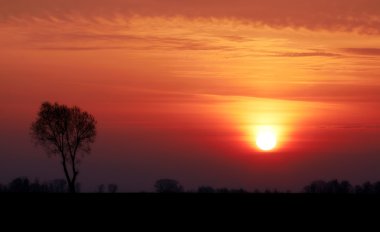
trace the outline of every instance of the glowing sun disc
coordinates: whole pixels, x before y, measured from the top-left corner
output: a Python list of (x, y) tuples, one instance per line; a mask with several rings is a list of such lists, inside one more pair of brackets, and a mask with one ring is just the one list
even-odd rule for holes
[(257, 136), (256, 139), (256, 144), (258, 148), (264, 151), (268, 151), (272, 150), (276, 147), (277, 143), (277, 141), (276, 134), (272, 131), (260, 131)]

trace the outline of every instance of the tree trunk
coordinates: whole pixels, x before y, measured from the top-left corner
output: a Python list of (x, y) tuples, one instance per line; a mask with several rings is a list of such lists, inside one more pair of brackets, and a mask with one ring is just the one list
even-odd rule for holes
[(69, 192), (72, 193), (76, 193), (75, 184), (75, 182), (74, 181), (70, 181), (69, 184)]
[(73, 181), (71, 179), (68, 171), (67, 168), (66, 162), (63, 155), (62, 156), (63, 159), (62, 163), (66, 179), (68, 186), (68, 192), (73, 193), (75, 193), (75, 183), (72, 183), (75, 182), (75, 180)]

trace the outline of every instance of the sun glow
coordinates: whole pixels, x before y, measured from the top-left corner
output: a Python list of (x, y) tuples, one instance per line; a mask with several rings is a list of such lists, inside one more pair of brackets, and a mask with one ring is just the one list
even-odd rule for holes
[(270, 151), (274, 149), (277, 145), (277, 134), (274, 128), (270, 126), (261, 126), (257, 128), (256, 135), (256, 145), (260, 150), (265, 151)]

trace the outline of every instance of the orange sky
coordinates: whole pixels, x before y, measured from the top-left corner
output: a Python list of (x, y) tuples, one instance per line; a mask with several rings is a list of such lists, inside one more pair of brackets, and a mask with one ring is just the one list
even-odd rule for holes
[[(176, 178), (189, 188), (207, 184), (217, 187), (271, 188), (296, 189), (314, 179), (345, 178), (353, 181), (378, 180), (380, 159), (376, 154), (379, 150), (380, 103), (380, 5), (377, 0), (323, 0), (317, 1), (283, 0), (191, 0), (176, 1), (172, 0), (43, 0), (0, 0), (0, 105), (0, 127), (0, 156), (1, 183), (19, 175), (50, 179), (61, 176), (56, 160), (49, 160), (29, 142), (28, 128), (41, 102), (46, 100), (79, 106), (93, 113), (99, 122), (99, 136), (92, 155), (84, 160), (81, 181), (87, 183), (88, 188), (103, 182), (117, 182), (123, 189), (133, 191), (150, 190), (154, 181), (162, 177)], [(269, 154), (258, 151), (254, 144), (254, 128), (261, 125), (273, 126), (278, 131), (279, 141), (277, 149)]]

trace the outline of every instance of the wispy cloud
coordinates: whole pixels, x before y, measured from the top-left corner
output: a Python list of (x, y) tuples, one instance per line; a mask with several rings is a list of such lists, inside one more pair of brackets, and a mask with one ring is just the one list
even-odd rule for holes
[(340, 54), (327, 52), (287, 52), (283, 53), (279, 53), (274, 56), (283, 57), (319, 57), (337, 57), (341, 56)]
[[(50, 33), (51, 37), (45, 34), (30, 34), (29, 40), (38, 45), (43, 44), (45, 46), (34, 46), (34, 48), (45, 50), (70, 50), (74, 51), (91, 50), (110, 50), (125, 49), (140, 50), (155, 49), (178, 50), (184, 51), (189, 50), (199, 51), (214, 50), (221, 50), (225, 51), (233, 49), (230, 46), (212, 44), (214, 43), (206, 39), (197, 39), (162, 36), (161, 37), (152, 35), (142, 36), (127, 35), (113, 34), (73, 33)], [(94, 46), (66, 46), (65, 43), (69, 42), (73, 44), (78, 41), (82, 43), (90, 44), (94, 44)], [(123, 45), (125, 46), (117, 46), (109, 45), (110, 43), (114, 43)], [(52, 45), (45, 45), (50, 43)]]
[(71, 51), (83, 51), (100, 50), (113, 50), (128, 49), (125, 47), (111, 47), (113, 46), (107, 47), (81, 47), (77, 46), (79, 47), (40, 47), (36, 49), (45, 50), (54, 50)]
[(343, 48), (342, 51), (352, 54), (358, 55), (373, 56), (380, 56), (380, 48)]
[(256, 24), (266, 25), (277, 28), (281, 27), (306, 28), (311, 30), (356, 31), (364, 33), (380, 33), (380, 5), (378, 0), (322, 0), (314, 1), (292, 0), (235, 0), (232, 5), (231, 0), (159, 0), (83, 0), (79, 1), (75, 0), (35, 0), (32, 2), (29, 0), (0, 0), (0, 20), (7, 21), (13, 18), (28, 17), (52, 17), (69, 20), (68, 15), (78, 15), (82, 17), (98, 18), (96, 17), (113, 18), (118, 16), (127, 17), (134, 15), (138, 15), (150, 17), (168, 17), (181, 16), (195, 18), (195, 17), (212, 18), (232, 18), (240, 20), (244, 20)]
[[(36, 0), (28, 6), (26, 0), (0, 1), (4, 8), (0, 8), (0, 17), (8, 23), (0, 32), (3, 48), (16, 50), (35, 49), (47, 51), (60, 51), (76, 53), (80, 62), (87, 63), (80, 56), (80, 52), (101, 50), (97, 55), (101, 57), (107, 55), (116, 61), (111, 66), (125, 66), (125, 60), (136, 62), (122, 74), (123, 80), (128, 78), (128, 85), (133, 81), (130, 73), (145, 73), (146, 67), (156, 65), (157, 72), (148, 73), (145, 79), (141, 77), (141, 85), (150, 85), (154, 88), (166, 90), (179, 90), (191, 94), (207, 94), (285, 99), (308, 101), (378, 101), (380, 97), (378, 89), (373, 78), (379, 71), (373, 57), (358, 57), (354, 55), (379, 56), (378, 35), (363, 35), (331, 32), (325, 30), (341, 30), (346, 31), (357, 30), (380, 31), (380, 26), (375, 29), (380, 11), (380, 7), (371, 0), (367, 0), (361, 6), (357, 0), (347, 1), (339, 0), (308, 2), (292, 0), (286, 1), (273, 0), (263, 1), (236, 0), (233, 6), (230, 1), (188, 1), (110, 0), (83, 0), (78, 2), (71, 0)], [(324, 31), (293, 30), (300, 27), (311, 29), (324, 29)], [(44, 52), (43, 59), (55, 53)], [(127, 50), (120, 52), (103, 50)], [(53, 56), (59, 62), (60, 57)], [(163, 78), (157, 78), (157, 73)]]

